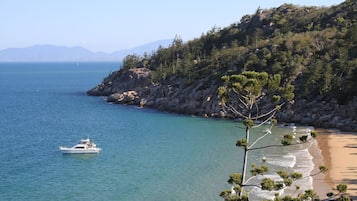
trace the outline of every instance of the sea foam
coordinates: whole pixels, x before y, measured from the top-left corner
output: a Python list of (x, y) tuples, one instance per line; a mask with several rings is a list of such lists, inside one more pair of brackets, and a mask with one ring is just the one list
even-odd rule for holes
[(266, 156), (266, 163), (277, 166), (291, 168), (295, 166), (296, 162), (296, 156), (290, 153), (287, 154), (282, 156), (280, 155), (272, 155)]

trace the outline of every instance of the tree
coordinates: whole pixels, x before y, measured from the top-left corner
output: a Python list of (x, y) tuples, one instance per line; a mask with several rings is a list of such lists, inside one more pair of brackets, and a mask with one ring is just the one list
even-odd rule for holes
[(131, 55), (127, 55), (123, 60), (123, 64), (122, 68), (123, 70), (127, 70), (135, 68), (140, 67), (140, 64), (139, 64), (142, 60), (142, 59), (139, 55), (133, 54)]
[(353, 200), (351, 198), (346, 195), (345, 194), (347, 190), (347, 185), (345, 184), (338, 184), (335, 189), (337, 192), (336, 194), (332, 192), (328, 193), (327, 192), (327, 196), (331, 199), (329, 200), (347, 201)]
[[(264, 160), (262, 166), (252, 165), (251, 171), (252, 177), (247, 180), (247, 163), (249, 150), (261, 148), (252, 148), (256, 143), (271, 133), (271, 128), (277, 121), (273, 118), (279, 109), (285, 104), (294, 98), (294, 87), (289, 84), (283, 85), (281, 82), (281, 76), (278, 74), (270, 76), (265, 72), (244, 71), (240, 74), (231, 75), (221, 77), (225, 84), (219, 88), (218, 91), (223, 108), (228, 109), (235, 116), (244, 119), (245, 133), (245, 138), (237, 141), (236, 146), (243, 148), (244, 151), (242, 167), (242, 173), (233, 173), (227, 182), (233, 185), (234, 192), (239, 192), (239, 194), (232, 194), (233, 190), (222, 191), (221, 196), (226, 200), (248, 200), (248, 194), (244, 191), (244, 187), (248, 186), (250, 179), (255, 176), (264, 174), (268, 171), (268, 167), (264, 165)], [(260, 183), (259, 187), (264, 190), (278, 190), (286, 186), (292, 185), (293, 181), (302, 177), (302, 173), (279, 171), (278, 174), (282, 179), (282, 181), (275, 181), (269, 178), (264, 178)], [(254, 142), (250, 143), (250, 135), (251, 129), (261, 126), (268, 121), (272, 121), (272, 126), (261, 136)], [(282, 141), (282, 146), (292, 145), (292, 135), (285, 135)], [(316, 132), (310, 135), (302, 136), (300, 138), (301, 143), (304, 143), (316, 136)], [(313, 190), (305, 191), (305, 196), (311, 198), (315, 198), (316, 194)], [(261, 109), (260, 102), (264, 102), (266, 106), (270, 106), (269, 109)], [(262, 122), (256, 125), (254, 122), (258, 120)], [(321, 167), (320, 172), (325, 171), (326, 168)]]

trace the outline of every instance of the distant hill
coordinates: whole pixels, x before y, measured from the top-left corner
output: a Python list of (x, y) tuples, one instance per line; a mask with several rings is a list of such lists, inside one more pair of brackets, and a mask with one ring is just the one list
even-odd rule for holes
[(126, 55), (131, 54), (135, 54), (142, 55), (146, 52), (150, 54), (152, 52), (158, 49), (159, 46), (168, 47), (172, 42), (172, 38), (167, 40), (162, 40), (153, 42), (136, 47), (131, 49), (127, 49), (116, 51), (112, 53), (96, 52), (91, 51), (82, 47), (69, 47), (50, 45), (37, 45), (29, 47), (23, 48), (11, 48), (5, 49), (0, 51), (0, 62), (38, 62), (55, 61), (57, 62), (74, 61), (121, 61)]
[(118, 51), (116, 51), (111, 54), (113, 57), (120, 58), (120, 61), (128, 55), (130, 54), (134, 54), (143, 55), (145, 52), (149, 54), (156, 51), (160, 46), (164, 48), (170, 47), (168, 46), (171, 45), (173, 41), (173, 39), (167, 39), (165, 40), (161, 40), (145, 44), (131, 49), (126, 49)]

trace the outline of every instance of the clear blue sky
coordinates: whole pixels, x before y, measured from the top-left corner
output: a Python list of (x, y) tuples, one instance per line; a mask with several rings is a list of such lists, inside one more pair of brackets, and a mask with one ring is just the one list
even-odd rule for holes
[(163, 39), (173, 38), (177, 33), (184, 41), (199, 37), (213, 27), (224, 27), (239, 21), (244, 14), (253, 14), (260, 5), (261, 9), (276, 7), (285, 3), (292, 3), (298, 5), (305, 5), (324, 6), (337, 5), (345, 0), (252, 0), (248, 1), (232, 0), (182, 0), (178, 1), (162, 0), (86, 0), (0, 0), (0, 50), (12, 47), (26, 47), (38, 44), (48, 44), (72, 47), (81, 46), (96, 51), (112, 52), (112, 51), (135, 47), (143, 44)]

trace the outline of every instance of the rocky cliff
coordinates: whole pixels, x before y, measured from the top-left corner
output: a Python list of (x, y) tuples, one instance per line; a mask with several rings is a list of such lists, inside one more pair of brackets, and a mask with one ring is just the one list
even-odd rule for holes
[(137, 106), (155, 108), (159, 110), (187, 114), (215, 117), (224, 115), (221, 111), (218, 101), (217, 94), (217, 85), (214, 83), (210, 83), (210, 80), (204, 79), (198, 80), (193, 83), (188, 83), (183, 79), (172, 77), (164, 83), (156, 84), (151, 82), (151, 74), (149, 69), (143, 68), (134, 68), (136, 69), (131, 69), (124, 73), (119, 72), (115, 72), (109, 76), (100, 84), (87, 92), (88, 95), (97, 96), (108, 96), (107, 101), (122, 104), (139, 105)]
[[(135, 68), (127, 71), (118, 71), (113, 73), (106, 78), (99, 85), (88, 91), (88, 95), (99, 96), (107, 96), (107, 101), (122, 104), (137, 105), (137, 106), (154, 108), (163, 111), (209, 117), (230, 117), (230, 114), (221, 109), (217, 95), (217, 89), (220, 84), (207, 78), (203, 78), (190, 83), (185, 79), (173, 77), (162, 83), (152, 83), (151, 74), (150, 70), (146, 68)], [(328, 101), (322, 99), (322, 97), (316, 97), (311, 100), (302, 99), (297, 97), (293, 103), (283, 108), (278, 117), (279, 122), (292, 122), (319, 127), (330, 128), (336, 128), (347, 131), (357, 131), (357, 100), (355, 99), (344, 105), (338, 104), (336, 100), (332, 99)]]

